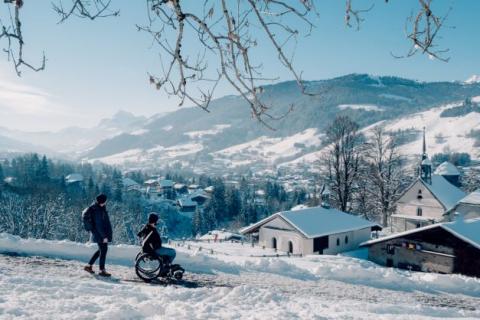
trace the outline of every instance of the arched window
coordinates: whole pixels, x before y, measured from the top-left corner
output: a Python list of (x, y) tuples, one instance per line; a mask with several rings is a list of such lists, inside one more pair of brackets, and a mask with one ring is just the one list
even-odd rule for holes
[(346, 237), (345, 235), (345, 244), (348, 244), (348, 240), (349, 240), (347, 235)]
[(422, 216), (423, 215), (423, 211), (422, 208), (418, 207), (417, 210), (417, 216)]
[(289, 241), (288, 244), (288, 252), (293, 254), (293, 245), (292, 241)]
[(423, 198), (422, 191), (423, 190), (419, 189), (417, 195), (417, 199), (422, 199)]
[(337, 246), (340, 246), (340, 240), (338, 237), (337, 239), (336, 243), (337, 241)]
[(274, 238), (272, 238), (272, 247), (273, 249), (277, 249), (277, 240), (274, 236)]

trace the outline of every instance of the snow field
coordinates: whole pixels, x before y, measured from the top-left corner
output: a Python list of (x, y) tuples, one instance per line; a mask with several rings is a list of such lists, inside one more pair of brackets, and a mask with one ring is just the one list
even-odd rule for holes
[[(0, 256), (0, 319), (86, 319), (318, 319), (430, 319), (440, 317), (480, 319), (480, 279), (466, 277), (458, 275), (442, 275), (410, 272), (381, 267), (367, 261), (348, 256), (309, 256), (302, 258), (256, 258), (249, 255), (259, 253), (272, 254), (272, 250), (233, 243), (194, 243), (187, 249), (188, 242), (177, 248), (177, 261), (187, 269), (186, 278), (210, 280), (211, 285), (194, 288), (175, 286), (148, 285), (137, 281), (133, 268), (133, 258), (139, 250), (138, 246), (110, 245), (107, 261), (108, 268), (120, 281), (98, 280), (84, 273), (81, 268), (95, 250), (97, 245), (70, 242), (24, 239), (6, 234), (0, 234), (0, 253), (13, 252), (27, 256), (42, 256), (50, 258)], [(363, 256), (365, 252), (355, 252), (355, 256)], [(210, 249), (216, 251), (214, 255), (209, 254)]]

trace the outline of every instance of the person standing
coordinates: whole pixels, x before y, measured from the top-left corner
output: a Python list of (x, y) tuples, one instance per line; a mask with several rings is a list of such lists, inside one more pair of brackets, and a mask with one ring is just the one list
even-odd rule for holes
[(99, 276), (109, 277), (112, 275), (105, 270), (105, 264), (108, 247), (108, 243), (112, 241), (112, 228), (108, 213), (106, 209), (107, 197), (105, 194), (101, 194), (96, 197), (96, 202), (91, 205), (87, 210), (90, 210), (90, 214), (92, 219), (92, 224), (91, 237), (92, 241), (97, 243), (99, 248), (92, 256), (87, 266), (84, 267), (84, 270), (92, 274), (94, 273), (93, 266), (98, 258), (100, 258), (99, 263), (99, 270), (100, 268)]

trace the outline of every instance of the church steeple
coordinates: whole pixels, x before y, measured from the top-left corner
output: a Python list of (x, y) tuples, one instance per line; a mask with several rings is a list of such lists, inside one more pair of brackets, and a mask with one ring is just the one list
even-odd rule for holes
[(427, 152), (426, 149), (426, 138), (425, 129), (427, 128), (423, 127), (423, 140), (422, 157), (422, 161), (428, 158)]
[(428, 156), (426, 149), (426, 139), (425, 126), (423, 129), (423, 137), (422, 156), (419, 170), (420, 172), (420, 178), (425, 182), (431, 184), (432, 182), (432, 164)]

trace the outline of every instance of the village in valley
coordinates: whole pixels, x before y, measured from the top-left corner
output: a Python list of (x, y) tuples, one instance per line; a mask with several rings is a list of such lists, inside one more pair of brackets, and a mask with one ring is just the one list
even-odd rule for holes
[[(461, 173), (455, 165), (447, 161), (434, 166), (427, 152), (424, 128), (421, 153), (413, 171), (416, 176), (403, 189), (395, 201), (395, 211), (389, 216), (386, 225), (365, 218), (353, 212), (344, 212), (331, 205), (331, 190), (327, 183), (319, 187), (319, 205), (310, 207), (301, 203), (286, 211), (272, 212), (264, 211), (265, 217), (247, 226), (232, 230), (209, 230), (202, 235), (200, 229), (194, 238), (183, 238), (181, 244), (190, 243), (193, 248), (203, 248), (212, 252), (222, 252), (222, 248), (214, 245), (226, 242), (236, 244), (235, 254), (263, 257), (323, 255), (333, 255), (359, 251), (362, 257), (383, 266), (415, 271), (449, 274), (456, 273), (476, 277), (480, 277), (480, 189), (467, 194), (461, 188)], [(136, 194), (150, 203), (155, 203), (161, 208), (173, 208), (173, 212), (185, 218), (193, 225), (196, 215), (203, 214), (212, 197), (214, 185), (202, 186), (195, 183), (182, 183), (166, 178), (151, 176), (141, 184), (126, 176), (122, 181), (124, 192)], [(267, 200), (264, 189), (257, 188), (251, 200), (255, 207), (265, 208)], [(66, 177), (67, 184), (81, 186), (83, 179), (82, 174), (71, 174)], [(238, 190), (242, 176), (228, 175), (228, 184)], [(250, 177), (252, 185), (259, 184), (263, 177)], [(292, 175), (293, 180), (302, 180), (301, 176)], [(282, 182), (291, 185), (290, 181), (283, 178)], [(168, 231), (164, 230), (164, 235), (168, 240)], [(307, 203), (308, 196), (302, 200)]]
[(131, 1), (111, 0), (0, 0), (0, 281), (0, 320), (112, 319), (117, 320), (377, 320), (480, 319), (480, 58), (479, 60), (480, 1), (394, 0), (204, 0), (200, 1), (160, 0)]

